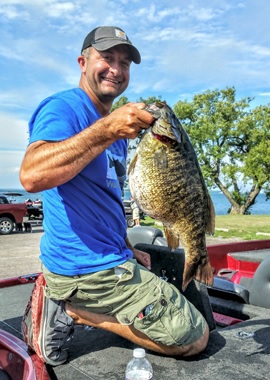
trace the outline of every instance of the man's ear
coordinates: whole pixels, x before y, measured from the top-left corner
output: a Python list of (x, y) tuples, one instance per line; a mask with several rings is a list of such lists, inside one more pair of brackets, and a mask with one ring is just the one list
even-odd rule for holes
[(77, 60), (79, 64), (80, 68), (82, 72), (85, 72), (86, 66), (86, 57), (81, 55), (82, 56), (79, 56)]

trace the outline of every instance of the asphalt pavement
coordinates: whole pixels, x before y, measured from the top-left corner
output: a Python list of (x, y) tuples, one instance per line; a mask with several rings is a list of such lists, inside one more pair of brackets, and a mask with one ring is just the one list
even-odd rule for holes
[[(8, 235), (0, 235), (0, 278), (16, 277), (22, 275), (36, 273), (41, 271), (41, 264), (39, 258), (39, 245), (43, 230), (41, 223), (42, 222), (32, 223), (32, 232), (14, 232)], [(227, 243), (231, 241), (235, 241), (240, 239), (227, 239), (207, 237), (207, 244), (209, 245)]]
[(43, 233), (43, 229), (41, 224), (32, 224), (32, 232), (13, 232), (7, 235), (0, 235), (0, 279), (4, 278), (15, 277), (26, 274), (36, 273), (41, 271), (41, 264), (39, 258), (39, 245), (40, 239)]

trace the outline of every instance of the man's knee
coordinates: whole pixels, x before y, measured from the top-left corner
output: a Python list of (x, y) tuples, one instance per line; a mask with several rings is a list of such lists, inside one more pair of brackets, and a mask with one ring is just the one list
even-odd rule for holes
[(198, 354), (203, 351), (204, 351), (207, 346), (209, 339), (209, 329), (208, 325), (207, 325), (204, 333), (199, 339), (188, 346), (186, 346), (187, 349), (183, 356), (190, 356)]

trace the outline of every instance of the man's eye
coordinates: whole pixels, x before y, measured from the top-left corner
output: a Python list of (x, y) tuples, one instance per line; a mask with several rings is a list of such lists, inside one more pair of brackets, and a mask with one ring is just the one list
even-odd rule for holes
[(129, 69), (130, 66), (130, 62), (129, 61), (127, 62), (122, 62), (122, 67), (126, 69)]

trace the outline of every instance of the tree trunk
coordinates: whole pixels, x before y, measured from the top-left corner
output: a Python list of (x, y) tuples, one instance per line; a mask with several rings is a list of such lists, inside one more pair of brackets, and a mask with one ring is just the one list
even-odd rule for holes
[(246, 213), (247, 209), (245, 205), (237, 205), (237, 207), (233, 206), (232, 206), (230, 211), (230, 215), (236, 215), (234, 214), (243, 215)]
[(215, 180), (216, 184), (228, 200), (230, 202), (231, 206), (230, 214), (237, 214), (242, 215), (246, 214), (249, 209), (255, 202), (257, 195), (260, 193), (261, 187), (257, 186), (258, 185), (253, 185), (247, 198), (245, 204), (242, 205), (236, 202), (231, 195), (229, 191), (222, 183), (217, 177)]

